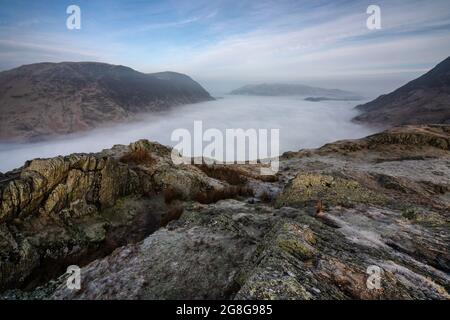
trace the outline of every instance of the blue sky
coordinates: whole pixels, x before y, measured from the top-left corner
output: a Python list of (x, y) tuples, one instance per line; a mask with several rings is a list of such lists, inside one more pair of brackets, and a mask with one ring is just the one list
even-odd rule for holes
[[(46, 61), (99, 61), (130, 66), (142, 72), (169, 70), (187, 73), (208, 87), (229, 89), (239, 84), (262, 82), (299, 82), (352, 89), (359, 85), (376, 87), (377, 91), (387, 90), (415, 77), (450, 55), (450, 0), (420, 1), (416, 0), (362, 1), (333, 0), (288, 1), (244, 0), (198, 0), (138, 1), (99, 0), (44, 1), (0, 0), (0, 71), (24, 64)], [(371, 3), (381, 6), (382, 30), (368, 30), (366, 26), (367, 8)], [(73, 3), (81, 8), (81, 30), (67, 30), (66, 25), (66, 7)]]

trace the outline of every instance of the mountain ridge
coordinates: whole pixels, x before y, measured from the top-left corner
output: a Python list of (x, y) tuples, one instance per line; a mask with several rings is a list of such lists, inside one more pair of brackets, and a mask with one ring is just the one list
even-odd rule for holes
[(450, 124), (450, 57), (448, 57), (425, 74), (388, 94), (382, 95), (370, 102), (356, 107), (357, 110), (361, 111), (361, 114), (354, 118), (354, 121), (386, 126), (393, 126), (415, 124)]
[(111, 123), (119, 123), (135, 119), (138, 114), (156, 111), (162, 111), (174, 106), (205, 101), (213, 100), (209, 93), (199, 84), (187, 75), (170, 71), (154, 73), (142, 73), (126, 66), (94, 62), (68, 62), (54, 63), (45, 62), (34, 64), (24, 65), (14, 69), (0, 72), (0, 141), (30, 141), (42, 139), (46, 137), (73, 133), (90, 130)]

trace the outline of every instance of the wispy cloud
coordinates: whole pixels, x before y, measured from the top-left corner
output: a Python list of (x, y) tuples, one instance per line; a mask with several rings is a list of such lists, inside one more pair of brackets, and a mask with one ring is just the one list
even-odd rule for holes
[(160, 23), (154, 23), (141, 26), (138, 27), (134, 29), (131, 29), (121, 30), (122, 35), (125, 32), (141, 32), (159, 29), (164, 29), (169, 28), (180, 27), (200, 21), (212, 18), (217, 14), (217, 10), (212, 12), (204, 16), (197, 16), (184, 19), (180, 20), (164, 22)]
[(42, 43), (25, 42), (21, 41), (9, 40), (0, 39), (0, 47), (3, 51), (10, 50), (14, 50), (18, 51), (25, 50), (41, 52), (46, 52), (64, 55), (65, 54), (73, 54), (81, 56), (90, 57), (99, 57), (95, 51), (86, 51), (79, 49), (67, 46), (57, 45), (53, 45)]
[[(367, 75), (376, 75), (394, 73), (420, 73), (446, 57), (450, 51), (450, 31), (449, 27), (450, 9), (450, 4), (446, 2), (436, 2), (434, 6), (424, 2), (417, 1), (405, 5), (399, 2), (382, 5), (383, 28), (378, 31), (370, 31), (365, 27), (367, 16), (364, 5), (346, 10), (336, 9), (333, 19), (328, 19), (331, 12), (316, 8), (313, 12), (287, 13), (283, 16), (273, 18), (267, 25), (260, 25), (255, 30), (229, 35), (217, 42), (198, 47), (185, 47), (180, 55), (176, 49), (166, 59), (167, 66), (209, 79), (217, 79), (223, 77), (230, 79), (245, 79), (245, 81), (306, 81), (310, 78)], [(259, 12), (262, 16), (264, 10), (270, 10), (270, 6)], [(295, 23), (296, 20), (308, 23)]]
[[(76, 59), (80, 60), (91, 59), (129, 65), (144, 72), (170, 69), (191, 74), (201, 80), (233, 81), (237, 79), (248, 82), (269, 81), (306, 81), (313, 78), (354, 77), (398, 73), (411, 75), (432, 66), (450, 53), (450, 2), (446, 0), (427, 1), (423, 0), (377, 0), (382, 10), (382, 30), (372, 31), (366, 28), (368, 1), (328, 0), (294, 1), (250, 0), (233, 1), (217, 0), (135, 2), (101, 1), (92, 2), (80, 0), (83, 18), (82, 31), (70, 32), (64, 28), (65, 12), (59, 8), (48, 9), (48, 14), (37, 16), (20, 10), (20, 19), (14, 19), (19, 9), (11, 3), (4, 11), (10, 22), (0, 26), (2, 68), (20, 63), (35, 62), (40, 59), (63, 60)], [(19, 27), (14, 21), (30, 21)], [(30, 62), (31, 51), (35, 54)]]
[(173, 21), (161, 23), (155, 23), (142, 26), (139, 27), (135, 29), (132, 29), (122, 30), (121, 33), (128, 32), (141, 32), (158, 29), (170, 28), (183, 26), (197, 21), (201, 18), (197, 17), (194, 17), (190, 18), (177, 21)]

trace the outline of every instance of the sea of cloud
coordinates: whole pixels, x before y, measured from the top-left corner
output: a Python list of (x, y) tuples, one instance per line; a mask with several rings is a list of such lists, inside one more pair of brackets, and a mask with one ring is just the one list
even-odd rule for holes
[(203, 130), (210, 128), (217, 128), (225, 133), (225, 129), (279, 129), (280, 141), (280, 152), (293, 151), (305, 148), (314, 148), (333, 141), (344, 139), (358, 138), (374, 133), (373, 129), (350, 122), (357, 112), (353, 107), (358, 103), (347, 101), (332, 101), (312, 102), (304, 101), (304, 97), (268, 97), (246, 96), (225, 96), (214, 101), (175, 107), (166, 113), (143, 115), (139, 122), (94, 130), (87, 133), (68, 136), (44, 142), (21, 144), (0, 144), (0, 171), (5, 172), (22, 166), (26, 160), (37, 158), (45, 158), (74, 153), (82, 153), (97, 152), (117, 144), (127, 144), (140, 139), (148, 139), (166, 145), (176, 146), (177, 141), (171, 141), (171, 134), (176, 129), (183, 128), (193, 131), (194, 121), (201, 120), (203, 124)]

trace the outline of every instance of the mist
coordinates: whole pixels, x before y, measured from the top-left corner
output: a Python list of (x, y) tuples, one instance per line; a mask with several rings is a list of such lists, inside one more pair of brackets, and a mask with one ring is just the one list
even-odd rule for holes
[(280, 137), (280, 152), (319, 147), (326, 143), (332, 142), (337, 140), (359, 138), (374, 133), (373, 129), (350, 122), (357, 112), (354, 108), (356, 102), (331, 101), (313, 102), (303, 101), (304, 97), (263, 97), (225, 96), (224, 98), (213, 101), (176, 107), (167, 112), (143, 116), (141, 121), (135, 123), (94, 130), (87, 133), (63, 137), (49, 141), (25, 144), (0, 144), (0, 171), (5, 172), (22, 166), (27, 160), (79, 153), (98, 152), (117, 144), (128, 144), (140, 139), (146, 139), (166, 145), (174, 146), (178, 141), (170, 141), (173, 130), (181, 128), (187, 129), (192, 133), (195, 120), (203, 120), (203, 129), (216, 128), (223, 132), (227, 129), (279, 129)]

